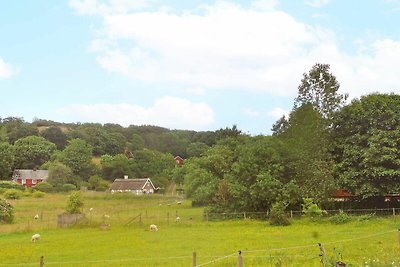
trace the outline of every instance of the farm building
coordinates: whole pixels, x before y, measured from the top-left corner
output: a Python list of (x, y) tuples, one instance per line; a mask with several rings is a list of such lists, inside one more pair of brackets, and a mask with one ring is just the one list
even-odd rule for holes
[(13, 171), (12, 180), (26, 187), (31, 187), (47, 179), (48, 177), (48, 170), (25, 169), (24, 169), (17, 169)]
[(109, 191), (112, 193), (123, 192), (127, 192), (132, 193), (137, 195), (146, 194), (153, 194), (156, 190), (156, 189), (150, 178), (145, 178), (129, 179), (126, 175), (125, 178), (121, 179), (115, 179), (111, 186), (110, 187)]
[(175, 159), (176, 163), (178, 166), (182, 166), (184, 164), (184, 160), (179, 156), (177, 156), (173, 159)]

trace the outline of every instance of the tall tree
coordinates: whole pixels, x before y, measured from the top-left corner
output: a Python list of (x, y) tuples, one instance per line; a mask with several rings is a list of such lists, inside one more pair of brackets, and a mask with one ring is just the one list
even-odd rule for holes
[(49, 141), (54, 143), (57, 147), (57, 149), (64, 149), (67, 143), (67, 138), (66, 134), (64, 134), (60, 128), (61, 127), (52, 126), (47, 128), (40, 133), (40, 135)]
[(300, 187), (302, 197), (313, 197), (320, 202), (327, 199), (332, 191), (334, 186), (333, 173), (333, 160), (330, 151), (330, 144), (329, 133), (326, 127), (325, 119), (321, 115), (311, 104), (304, 104), (291, 112), (289, 120), (289, 127), (280, 137), (287, 147), (288, 152), (288, 157), (285, 164), (288, 170), (287, 176), (292, 177)]
[(311, 69), (308, 73), (304, 73), (300, 84), (298, 88), (298, 94), (294, 104), (295, 108), (297, 108), (304, 104), (311, 104), (321, 113), (324, 118), (331, 120), (334, 112), (339, 110), (344, 105), (348, 95), (343, 95), (338, 93), (340, 85), (335, 76), (330, 71), (330, 65), (317, 63)]
[(400, 95), (392, 94), (371, 94), (354, 100), (337, 114), (334, 124), (334, 129), (336, 164), (336, 176), (340, 185), (346, 189), (364, 198), (391, 193), (400, 193)]
[(14, 150), (13, 146), (5, 142), (0, 142), (0, 179), (7, 180), (9, 180), (11, 176), (12, 168), (14, 161)]
[(23, 168), (30, 169), (35, 168), (40, 166), (44, 163), (49, 160), (52, 155), (56, 150), (56, 147), (54, 143), (48, 141), (42, 137), (36, 136), (27, 136), (29, 137), (22, 138), (17, 140), (14, 145), (15, 153), (15, 168)]
[(68, 144), (62, 152), (57, 155), (58, 160), (63, 163), (71, 169), (73, 174), (81, 178), (86, 181), (87, 181), (90, 176), (94, 173), (95, 166), (92, 162), (92, 154), (93, 148), (82, 139), (73, 139), (69, 140)]

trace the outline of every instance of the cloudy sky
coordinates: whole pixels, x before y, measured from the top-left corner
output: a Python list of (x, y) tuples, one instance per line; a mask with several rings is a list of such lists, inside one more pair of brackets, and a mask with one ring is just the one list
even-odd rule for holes
[(15, 116), (22, 117), (29, 122), (36, 118), (67, 122), (84, 122), (117, 123), (124, 126), (150, 124), (174, 129), (215, 130), (236, 125), (245, 133), (269, 135), (272, 124), (281, 116), (290, 111), (303, 73), (308, 72), (314, 63), (328, 63), (341, 85), (341, 93), (348, 93), (351, 99), (373, 92), (400, 93), (400, 0), (257, 0), (253, 1), (173, 0), (37, 0), (33, 1), (0, 1), (0, 117)]

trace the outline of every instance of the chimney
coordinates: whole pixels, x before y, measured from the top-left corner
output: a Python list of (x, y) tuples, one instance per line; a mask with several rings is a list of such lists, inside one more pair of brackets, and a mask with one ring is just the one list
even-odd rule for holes
[(124, 179), (128, 179), (128, 175), (124, 175)]

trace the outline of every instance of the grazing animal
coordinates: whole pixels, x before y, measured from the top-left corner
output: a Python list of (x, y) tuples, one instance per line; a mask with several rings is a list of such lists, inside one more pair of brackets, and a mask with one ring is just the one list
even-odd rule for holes
[(180, 201), (178, 201), (177, 204), (180, 205), (183, 203)]
[(40, 234), (35, 234), (31, 237), (31, 241), (34, 242), (36, 242), (40, 240), (41, 237)]
[(104, 214), (103, 217), (107, 219), (111, 217), (110, 216), (106, 214)]
[(92, 212), (93, 210), (93, 208), (91, 208), (90, 207), (89, 212)]
[(175, 219), (175, 222), (180, 222), (180, 217), (178, 215)]
[(39, 215), (37, 213), (34, 217), (35, 220), (38, 220), (39, 219)]
[(156, 225), (155, 224), (151, 224), (150, 227), (150, 231), (158, 231), (158, 229)]

